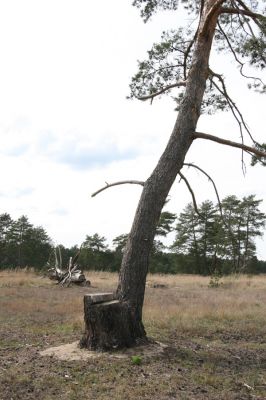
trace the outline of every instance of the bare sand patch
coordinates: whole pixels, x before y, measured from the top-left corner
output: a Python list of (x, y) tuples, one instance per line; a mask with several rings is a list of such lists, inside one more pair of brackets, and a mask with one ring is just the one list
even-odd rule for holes
[(108, 352), (100, 352), (83, 349), (79, 348), (79, 341), (75, 341), (75, 342), (54, 347), (49, 348), (42, 351), (40, 353), (41, 356), (47, 356), (54, 357), (60, 360), (71, 361), (82, 361), (90, 359), (103, 358), (103, 357), (117, 359), (121, 359), (130, 358), (135, 355), (143, 357), (152, 357), (157, 355), (163, 353), (168, 346), (158, 342), (156, 342), (144, 345), (139, 345), (132, 348), (126, 349), (120, 351)]

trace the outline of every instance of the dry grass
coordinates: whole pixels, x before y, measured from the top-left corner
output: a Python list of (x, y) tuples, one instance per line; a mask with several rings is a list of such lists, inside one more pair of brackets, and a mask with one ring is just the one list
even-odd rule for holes
[(174, 276), (150, 276), (147, 283), (161, 283), (167, 285), (167, 289), (157, 289), (152, 291), (148, 291), (145, 304), (145, 318), (150, 326), (154, 325), (160, 328), (172, 328), (178, 331), (189, 331), (195, 334), (200, 334), (208, 329), (211, 334), (219, 329), (227, 329), (244, 330), (246, 335), (256, 333), (256, 337), (260, 332), (261, 327), (264, 333), (264, 327), (266, 312), (266, 276), (257, 276), (251, 277), (245, 276), (227, 277), (223, 279), (219, 288), (209, 288), (209, 277), (185, 275), (178, 275)]
[[(220, 288), (209, 288), (209, 277), (190, 275), (148, 275), (144, 312), (144, 318), (147, 325), (152, 334), (159, 329), (174, 329), (178, 332), (184, 332), (189, 331), (199, 335), (209, 325), (210, 334), (219, 328), (244, 328), (246, 333), (260, 332), (258, 328), (264, 324), (266, 312), (266, 276), (231, 276), (223, 278)], [(82, 323), (83, 319), (82, 310), (82, 294), (88, 291), (92, 292), (113, 291), (116, 287), (118, 279), (118, 274), (95, 271), (88, 272), (86, 277), (92, 281), (92, 288), (60, 288), (48, 279), (29, 270), (5, 270), (0, 272), (0, 282), (2, 305), (8, 307), (10, 314), (22, 313), (27, 315), (40, 313), (63, 317), (67, 314), (70, 320)], [(152, 288), (158, 284), (166, 286), (163, 288)], [(19, 293), (16, 288), (20, 288)]]
[[(89, 271), (86, 276), (93, 283), (91, 288), (61, 288), (51, 281), (29, 270), (23, 271), (0, 271), (0, 373), (0, 399), (32, 400), (37, 397), (41, 400), (60, 399), (73, 399), (106, 400), (112, 397), (117, 400), (132, 399), (151, 399), (155, 397), (159, 400), (186, 399), (229, 399), (266, 399), (266, 276), (241, 276), (224, 278), (219, 288), (209, 288), (209, 277), (185, 275), (148, 275), (144, 312), (145, 325), (149, 335), (169, 345), (169, 352), (152, 360), (143, 360), (141, 367), (133, 366), (129, 360), (111, 361), (107, 364), (101, 360), (84, 363), (60, 361), (47, 358), (45, 361), (39, 357), (39, 351), (45, 348), (75, 341), (81, 337), (83, 326), (83, 294), (90, 292), (113, 291), (116, 287), (118, 279), (117, 274)], [(252, 392), (244, 384), (252, 387)]]
[[(145, 321), (150, 325), (154, 324), (160, 327), (173, 327), (187, 329), (196, 328), (197, 324), (201, 326), (202, 321), (206, 320), (224, 323), (245, 321), (246, 329), (252, 320), (257, 323), (264, 319), (266, 312), (266, 276), (231, 276), (223, 278), (221, 285), (217, 288), (209, 288), (209, 277), (190, 275), (157, 275), (148, 275), (144, 313)], [(28, 313), (35, 312), (51, 313), (57, 315), (65, 315), (66, 308), (71, 319), (74, 315), (82, 315), (82, 294), (87, 291), (92, 292), (113, 291), (116, 287), (118, 279), (118, 274), (95, 271), (90, 271), (86, 276), (92, 281), (92, 288), (60, 288), (48, 279), (29, 270), (5, 270), (0, 272), (0, 278), (1, 298), (9, 302), (9, 312), (13, 313), (20, 312)], [(152, 288), (158, 284), (166, 287)], [(21, 288), (19, 293), (16, 289)]]
[(100, 290), (104, 290), (108, 291), (108, 290), (112, 291), (116, 288), (118, 281), (118, 274), (114, 273), (98, 271), (90, 271), (86, 273), (86, 278), (90, 280), (92, 284), (93, 287), (95, 287)]
[(8, 287), (27, 286), (38, 286), (44, 284), (44, 283), (49, 284), (49, 279), (44, 279), (41, 275), (37, 275), (33, 269), (29, 268), (30, 269), (24, 268), (26, 269), (18, 269), (0, 270), (0, 288)]

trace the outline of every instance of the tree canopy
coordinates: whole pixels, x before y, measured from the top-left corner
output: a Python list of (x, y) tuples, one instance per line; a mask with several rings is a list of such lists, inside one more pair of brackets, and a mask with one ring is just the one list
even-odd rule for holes
[[(183, 8), (193, 15), (194, 20), (187, 26), (182, 26), (175, 30), (164, 31), (161, 36), (161, 41), (154, 44), (148, 52), (148, 59), (138, 62), (138, 71), (132, 79), (130, 86), (130, 97), (142, 100), (146, 100), (171, 94), (176, 103), (176, 107), (178, 111), (183, 99), (187, 84), (188, 75), (192, 65), (192, 57), (195, 47), (195, 43), (199, 28), (198, 24), (204, 5), (204, 1), (179, 1), (135, 0), (133, 5), (139, 8), (143, 19), (146, 23), (153, 15), (162, 10), (170, 10), (175, 11), (179, 7)], [(265, 15), (266, 7), (265, 1), (255, 1), (230, 0), (217, 2), (215, 6), (220, 7), (218, 20), (214, 35), (214, 47), (217, 52), (231, 55), (240, 74), (247, 82), (248, 88), (260, 93), (266, 93), (266, 86), (261, 77), (250, 72), (249, 66), (261, 71), (266, 67), (266, 19)], [(214, 70), (209, 66), (205, 92), (201, 105), (201, 113), (213, 113), (219, 110), (230, 110), (238, 123), (243, 145), (246, 134), (252, 143), (252, 147), (263, 152), (266, 148), (266, 143), (259, 143), (255, 140), (241, 111), (232, 97), (226, 83), (226, 76), (219, 72)], [(266, 159), (258, 154), (252, 156), (252, 166), (259, 162), (264, 165)]]

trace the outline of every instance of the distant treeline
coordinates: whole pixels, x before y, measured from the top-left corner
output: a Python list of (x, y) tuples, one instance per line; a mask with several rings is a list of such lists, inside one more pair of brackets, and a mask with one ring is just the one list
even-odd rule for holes
[[(235, 196), (228, 196), (217, 205), (210, 201), (206, 201), (196, 207), (189, 203), (178, 216), (170, 212), (162, 212), (157, 228), (150, 263), (150, 273), (186, 273), (206, 275), (235, 273), (242, 272), (255, 274), (260, 273), (266, 273), (266, 261), (257, 260), (255, 240), (257, 236), (262, 236), (265, 225), (266, 215), (259, 210), (260, 200), (256, 200), (254, 195), (239, 199)], [(51, 239), (42, 227), (34, 227), (24, 215), (17, 220), (13, 220), (8, 213), (0, 214), (0, 268), (9, 268), (30, 266), (39, 269), (47, 267), (47, 261), (53, 264), (54, 247)], [(87, 235), (82, 245), (78, 263), (83, 270), (91, 270), (119, 271), (124, 250), (128, 235), (122, 234), (114, 239), (112, 249), (108, 247), (105, 237), (96, 233), (92, 235)], [(68, 266), (68, 260), (78, 252), (80, 248), (76, 245), (70, 248), (59, 245), (64, 266)], [(166, 237), (171, 232), (175, 232), (175, 241), (169, 246), (165, 246), (160, 239)]]
[(26, 216), (21, 216), (18, 220), (13, 220), (9, 214), (5, 213), (0, 215), (0, 268), (9, 268), (31, 266), (38, 268), (40, 268), (44, 266), (48, 259), (52, 248), (52, 242), (45, 230), (41, 227), (35, 227), (31, 224)]

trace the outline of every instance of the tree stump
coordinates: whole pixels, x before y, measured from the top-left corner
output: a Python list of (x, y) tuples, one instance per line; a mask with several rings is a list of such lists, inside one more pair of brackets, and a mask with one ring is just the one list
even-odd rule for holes
[(132, 347), (137, 344), (147, 342), (146, 333), (142, 323), (137, 323), (134, 321), (133, 314), (126, 302), (122, 302), (116, 299), (114, 293), (105, 293), (101, 294), (92, 294), (84, 296), (84, 310), (85, 332), (80, 342), (80, 347), (92, 350), (104, 351), (118, 349), (128, 347)]

